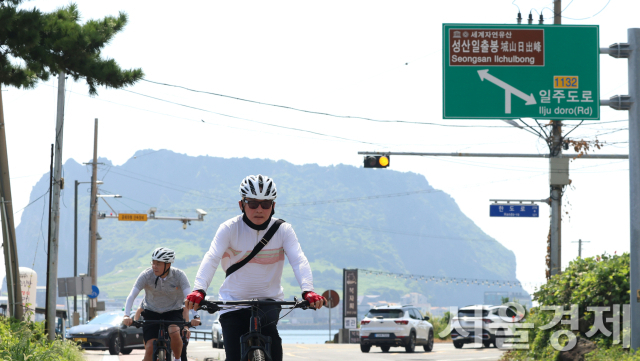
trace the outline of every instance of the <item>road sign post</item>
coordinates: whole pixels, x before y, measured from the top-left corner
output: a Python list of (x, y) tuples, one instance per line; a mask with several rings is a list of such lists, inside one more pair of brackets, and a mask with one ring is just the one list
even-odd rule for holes
[(443, 24), (443, 117), (454, 119), (505, 119), (529, 117), (539, 119), (599, 119), (599, 29), (597, 25), (530, 25), (524, 26), (481, 24)]
[(329, 314), (329, 341), (331, 342), (333, 341), (332, 337), (331, 326), (331, 309), (337, 306), (339, 302), (339, 295), (333, 290), (326, 290), (322, 295), (327, 301), (326, 307), (328, 308)]

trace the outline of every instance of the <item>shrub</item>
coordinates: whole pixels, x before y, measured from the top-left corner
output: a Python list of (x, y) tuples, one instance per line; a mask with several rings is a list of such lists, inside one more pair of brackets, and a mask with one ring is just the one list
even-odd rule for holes
[(12, 318), (8, 318), (0, 317), (0, 359), (4, 360), (21, 361), (55, 361), (82, 361), (83, 359), (81, 351), (78, 346), (71, 342), (59, 339), (53, 341), (49, 341), (46, 336), (43, 322), (22, 322)]
[[(589, 338), (584, 335), (591, 329), (594, 322), (595, 316), (594, 312), (587, 311), (587, 307), (592, 306), (610, 307), (616, 304), (620, 305), (629, 304), (629, 282), (630, 260), (629, 253), (621, 255), (605, 255), (583, 259), (579, 258), (571, 262), (564, 272), (553, 277), (534, 294), (534, 300), (538, 301), (541, 306), (563, 306), (566, 311), (571, 305), (578, 305), (578, 330), (571, 330), (569, 325), (558, 324), (548, 330), (541, 330), (540, 327), (549, 324), (553, 318), (553, 311), (541, 311), (539, 307), (533, 308), (524, 322), (534, 323), (534, 328), (526, 330), (530, 348), (526, 350), (511, 350), (503, 356), (502, 360), (558, 360), (559, 353), (550, 344), (551, 335), (558, 330), (568, 330), (581, 337), (595, 342), (598, 348), (587, 356), (586, 360), (598, 361), (603, 360), (640, 360), (640, 356), (623, 348), (619, 345), (613, 346), (613, 336), (606, 337), (600, 332)], [(603, 318), (611, 317), (612, 312), (605, 312)], [(567, 338), (562, 336), (560, 344), (566, 344)], [(605, 327), (611, 330), (612, 324), (605, 323)]]

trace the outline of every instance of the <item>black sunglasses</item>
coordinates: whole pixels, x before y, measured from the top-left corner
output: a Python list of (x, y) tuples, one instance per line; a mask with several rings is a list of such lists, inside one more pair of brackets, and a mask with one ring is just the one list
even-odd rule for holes
[(251, 200), (244, 199), (243, 202), (248, 205), (249, 209), (257, 209), (259, 205), (260, 206), (264, 209), (269, 209), (271, 208), (273, 204), (273, 200), (265, 200), (261, 201)]

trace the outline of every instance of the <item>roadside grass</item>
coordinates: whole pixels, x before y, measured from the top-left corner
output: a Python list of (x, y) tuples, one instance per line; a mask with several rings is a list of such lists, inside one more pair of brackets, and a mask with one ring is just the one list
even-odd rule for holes
[(12, 318), (0, 317), (0, 359), (4, 360), (21, 361), (59, 361), (83, 361), (82, 353), (79, 347), (71, 342), (58, 339), (54, 341), (48, 341), (44, 331), (44, 322), (22, 322)]

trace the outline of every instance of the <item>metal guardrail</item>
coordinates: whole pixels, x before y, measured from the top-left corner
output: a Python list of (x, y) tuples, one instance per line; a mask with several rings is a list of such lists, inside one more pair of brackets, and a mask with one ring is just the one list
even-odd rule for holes
[[(205, 341), (210, 340), (212, 340), (212, 331), (210, 330), (191, 330), (191, 339), (196, 341), (201, 340)], [(201, 336), (198, 335), (201, 334)]]

